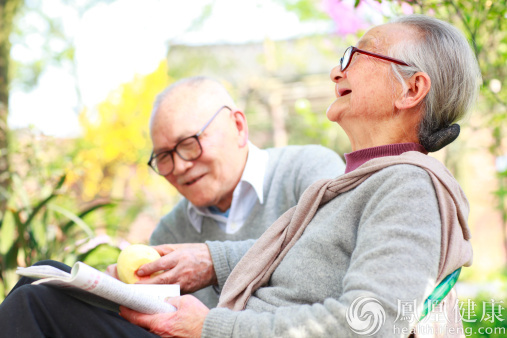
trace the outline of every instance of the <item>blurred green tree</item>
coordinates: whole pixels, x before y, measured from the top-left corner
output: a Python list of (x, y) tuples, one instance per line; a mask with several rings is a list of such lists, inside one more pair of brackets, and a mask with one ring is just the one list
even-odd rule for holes
[(11, 45), (10, 38), (13, 28), (14, 19), (16, 15), (23, 3), (23, 0), (2, 0), (0, 3), (0, 220), (5, 213), (11, 181), (9, 172), (8, 131), (8, 125), (7, 121), (9, 101), (10, 63), (10, 55)]
[[(0, 0), (0, 7), (0, 221), (5, 213), (11, 189), (11, 178), (8, 115), (9, 109), (9, 93), (12, 86), (20, 86), (30, 90), (36, 84), (40, 74), (51, 64), (60, 65), (64, 62), (68, 62), (74, 71), (74, 44), (73, 37), (66, 31), (61, 17), (47, 15), (43, 8), (44, 3), (40, 0), (25, 1), (21, 0)], [(59, 4), (73, 11), (77, 17), (81, 17), (86, 11), (99, 3), (108, 3), (115, 0), (87, 0), (78, 2), (67, 0), (60, 0)], [(31, 51), (30, 55), (38, 55), (32, 59), (21, 62), (12, 59), (11, 52), (13, 45), (24, 45)], [(42, 41), (42, 51), (33, 51), (34, 46), (29, 44), (27, 40), (35, 35)], [(50, 46), (61, 46), (55, 49)], [(79, 98), (79, 90), (75, 87)]]
[[(30, 264), (33, 259), (51, 258), (56, 252), (64, 253), (61, 249), (66, 242), (61, 242), (61, 238), (52, 237), (45, 227), (52, 227), (51, 222), (60, 223), (66, 230), (73, 228), (72, 224), (84, 224), (78, 217), (60, 205), (56, 205), (50, 201), (57, 195), (56, 190), (48, 196), (41, 192), (37, 199), (25, 193), (26, 184), (21, 184), (21, 176), (11, 168), (11, 157), (15, 147), (12, 143), (8, 123), (10, 89), (14, 86), (21, 86), (30, 90), (37, 82), (39, 76), (49, 64), (61, 65), (64, 61), (74, 65), (74, 48), (73, 39), (66, 30), (60, 17), (47, 15), (42, 8), (50, 2), (39, 0), (24, 1), (20, 0), (0, 0), (0, 231), (2, 235), (2, 251), (0, 257), (0, 297), (9, 285), (8, 275), (12, 276), (13, 270), (19, 263)], [(67, 0), (60, 0), (60, 4), (75, 12), (78, 17), (98, 3), (111, 2), (115, 0), (87, 0), (78, 2)], [(12, 59), (11, 51), (14, 45), (26, 45), (31, 55), (38, 55), (33, 59), (22, 63)], [(26, 41), (34, 35), (43, 41), (40, 53), (32, 51), (34, 47)], [(47, 170), (56, 176), (49, 177), (42, 175), (37, 178), (47, 180), (58, 180), (58, 173), (52, 172), (50, 165)], [(32, 169), (31, 159), (27, 157), (25, 165)], [(16, 184), (16, 195), (12, 194), (12, 184)], [(65, 217), (75, 220), (65, 225)], [(56, 44), (62, 47), (57, 49), (49, 47)], [(63, 183), (62, 179), (57, 188)], [(41, 184), (41, 191), (45, 185)], [(89, 230), (86, 235), (91, 236)]]

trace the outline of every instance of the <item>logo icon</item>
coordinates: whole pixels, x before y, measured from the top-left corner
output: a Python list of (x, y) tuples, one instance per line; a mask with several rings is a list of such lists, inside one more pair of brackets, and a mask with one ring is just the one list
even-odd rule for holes
[(377, 299), (369, 297), (359, 297), (353, 301), (347, 310), (346, 319), (352, 331), (357, 334), (362, 335), (367, 335), (371, 336), (378, 332), (385, 321), (385, 312), (381, 304)]

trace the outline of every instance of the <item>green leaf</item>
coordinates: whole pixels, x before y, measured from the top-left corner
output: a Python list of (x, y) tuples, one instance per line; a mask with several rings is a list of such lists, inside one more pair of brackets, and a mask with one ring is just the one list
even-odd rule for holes
[(121, 251), (118, 247), (112, 246), (108, 244), (101, 244), (83, 254), (79, 255), (77, 258), (78, 261), (81, 261), (101, 271), (105, 270), (108, 266), (117, 262), (117, 259)]
[(36, 205), (28, 218), (25, 223), (29, 226), (31, 222), (38, 212), (51, 201), (51, 200), (59, 195), (56, 191), (61, 188), (66, 178), (66, 176), (64, 173), (59, 179), (53, 191), (53, 193)]
[(18, 245), (14, 242), (13, 244), (4, 257), (5, 257), (4, 264), (3, 268), (5, 269), (3, 270), (10, 270), (14, 269), (18, 266), (17, 261), (19, 249)]
[(55, 188), (55, 190), (57, 190), (61, 188), (66, 179), (67, 174), (65, 174), (61, 176)]
[(16, 240), (15, 235), (16, 223), (11, 210), (7, 210), (3, 219), (2, 223), (2, 227), (0, 230), (0, 254), (5, 255), (9, 249), (13, 244)]
[(62, 214), (70, 219), (86, 233), (88, 237), (93, 237), (94, 234), (92, 229), (80, 218), (75, 214), (68, 210), (62, 207), (55, 205), (48, 205), (48, 208)]
[(49, 196), (36, 205), (33, 210), (30, 214), (28, 218), (25, 222), (29, 226), (33, 219), (40, 210), (45, 206), (54, 198), (59, 195), (53, 193)]
[[(115, 206), (115, 204), (113, 203), (101, 203), (84, 210), (80, 213), (78, 215), (79, 218), (82, 219), (88, 214), (92, 212), (101, 208)], [(71, 219), (71, 220), (61, 227), (62, 231), (65, 233), (67, 233), (72, 225), (76, 223)]]

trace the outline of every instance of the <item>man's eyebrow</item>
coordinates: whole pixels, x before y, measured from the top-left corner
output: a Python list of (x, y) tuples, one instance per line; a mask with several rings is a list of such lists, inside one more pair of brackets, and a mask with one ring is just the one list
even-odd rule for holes
[(157, 149), (153, 149), (153, 151), (155, 154), (159, 154), (170, 150), (173, 150), (176, 145), (182, 140), (186, 138), (191, 137), (196, 135), (196, 133), (195, 133), (191, 135), (183, 135), (178, 137), (174, 143), (175, 144), (171, 147), (165, 146)]

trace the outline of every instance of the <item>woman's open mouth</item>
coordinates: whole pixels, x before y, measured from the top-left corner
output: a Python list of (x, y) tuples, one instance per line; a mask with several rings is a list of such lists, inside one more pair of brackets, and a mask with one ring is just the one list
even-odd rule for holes
[(342, 97), (351, 93), (351, 90), (347, 89), (340, 89), (338, 92), (339, 96)]

